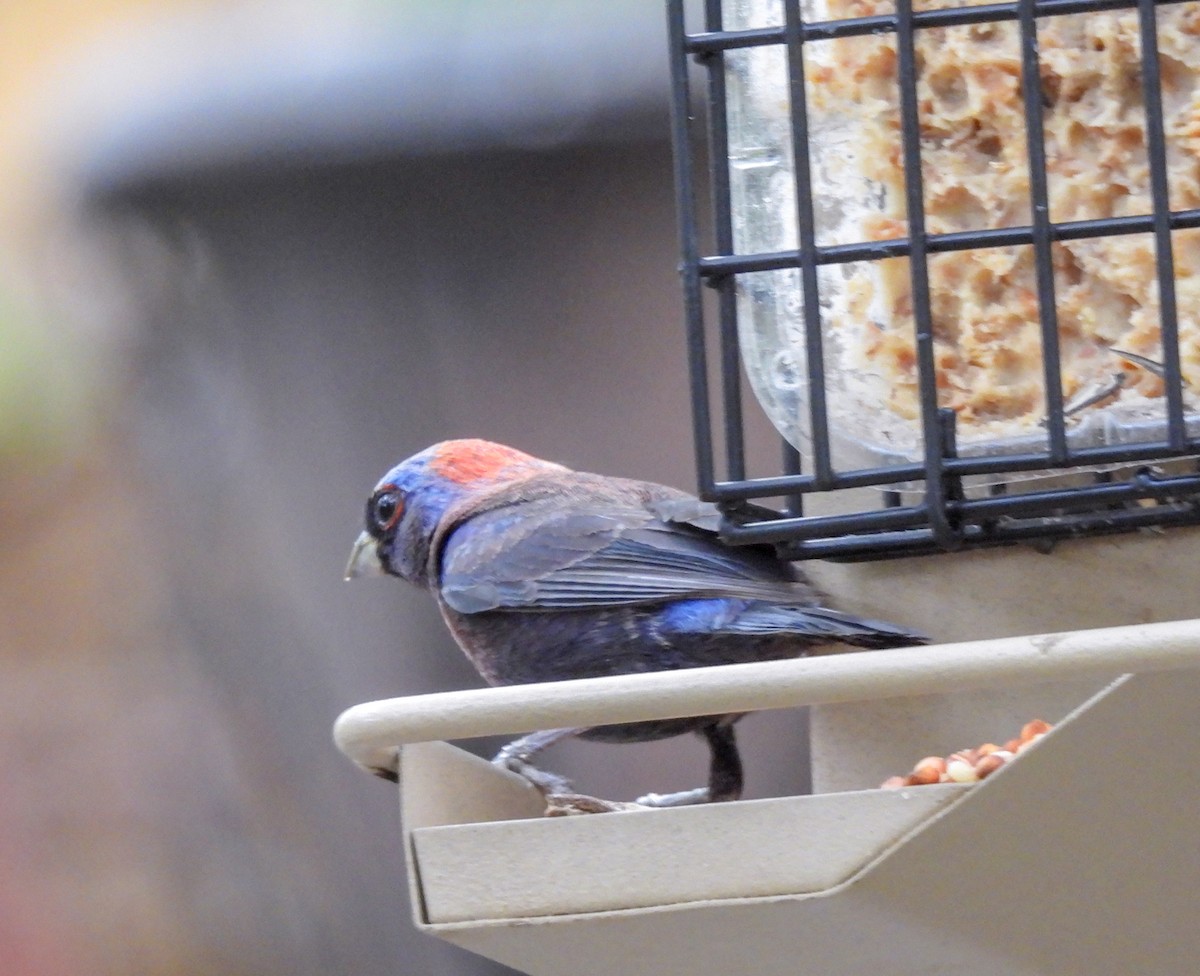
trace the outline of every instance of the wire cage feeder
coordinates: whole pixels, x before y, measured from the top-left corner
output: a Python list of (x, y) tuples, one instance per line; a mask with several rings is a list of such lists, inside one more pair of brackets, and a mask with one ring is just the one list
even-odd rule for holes
[[(1034, 0), (953, 7), (929, 0), (669, 0), (676, 168), (700, 492), (721, 505), (729, 542), (773, 542), (786, 558), (869, 559), (1200, 522), (1200, 413), (1193, 390), (1200, 387), (1200, 3), (1145, 0)], [(745, 378), (785, 444), (780, 473), (748, 477), (742, 387)], [(839, 514), (805, 514), (806, 496), (871, 486), (868, 503)], [(711, 212), (700, 203), (700, 178), (708, 184)]]
[[(910, 0), (668, 0), (674, 85), (674, 129), (701, 492), (721, 504), (730, 541), (775, 543), (785, 557), (865, 559), (1200, 521), (1200, 411), (1191, 403), (1200, 368), (1200, 4), (1047, 0), (913, 11)], [(763, 975), (832, 974), (1190, 972), (1200, 947), (1200, 928), (1186, 924), (1197, 881), (1192, 822), (1200, 778), (1180, 775), (1177, 756), (1200, 744), (1200, 725), (1187, 721), (1200, 687), (1200, 620), (1110, 625), (1124, 616), (1171, 618), (1192, 612), (1176, 581), (1195, 564), (1191, 540), (1178, 535), (1132, 562), (1060, 559), (1040, 572), (994, 574), (987, 560), (952, 572), (968, 594), (989, 586), (995, 599), (945, 601), (946, 562), (919, 584), (872, 595), (884, 617), (900, 604), (968, 638), (956, 643), (461, 691), (363, 703), (340, 716), (337, 745), (363, 768), (397, 777), (413, 920), (421, 930), (535, 976), (606, 976), (615, 970), (701, 976), (750, 968)], [(450, 744), (456, 739), (813, 705), (812, 795), (547, 819), (545, 798), (527, 782)], [(1030, 750), (984, 782), (879, 790), (882, 778), (958, 741), (1002, 741), (1035, 713), (1055, 724)], [(744, 379), (783, 438), (782, 471), (749, 478)], [(805, 513), (812, 492), (873, 501), (846, 514)], [(706, 139), (694, 139), (692, 78), (704, 77)], [(1040, 634), (976, 638), (981, 631), (1033, 627), (1052, 623)], [(701, 221), (699, 175), (712, 195), (713, 219)], [(1092, 154), (1098, 172), (1080, 178), (1080, 157)], [(988, 603), (1019, 609), (1018, 623)]]

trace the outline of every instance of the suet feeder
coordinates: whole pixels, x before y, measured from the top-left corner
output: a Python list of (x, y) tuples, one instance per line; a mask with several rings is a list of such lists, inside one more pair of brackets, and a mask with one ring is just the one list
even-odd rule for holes
[[(729, 543), (773, 542), (785, 558), (855, 562), (1098, 535), (1116, 536), (1044, 556), (1030, 548), (907, 562), (901, 580), (872, 565), (832, 566), (870, 615), (899, 617), (962, 641), (936, 646), (428, 696), (358, 705), (338, 720), (338, 745), (365, 768), (398, 772), (414, 921), (425, 931), (537, 976), (639, 972), (684, 976), (965, 972), (988, 976), (1194, 971), (1200, 940), (1191, 918), (1200, 865), (1191, 817), (1200, 787), (1186, 760), (1195, 750), (1200, 628), (1186, 583), (1196, 560), (1187, 533), (1117, 537), (1123, 531), (1200, 523), (1200, 417), (1192, 391), (1200, 379), (1200, 166), (1193, 120), (1200, 117), (1200, 4), (1133, 0), (1022, 0), (964, 7), (898, 0), (668, 0), (679, 206), (700, 494), (720, 504)], [(813, 795), (548, 819), (529, 785), (438, 740), (805, 705), (813, 706)], [(984, 782), (880, 791), (880, 782), (931, 751), (1004, 737), (1036, 714), (1057, 724), (1027, 753)], [(744, 382), (782, 438), (780, 467), (751, 472)]]
[[(1193, 3), (1038, 0), (965, 6), (897, 0), (730, 0), (692, 5), (675, 0), (670, 5), (677, 176), (700, 490), (724, 508), (729, 542), (773, 541), (788, 558), (877, 558), (1198, 522), (1200, 419), (1193, 390), (1200, 381), (1200, 154), (1192, 131), (1200, 106), (1200, 23)], [(783, 466), (762, 476), (748, 475), (741, 386), (743, 370), (762, 408), (784, 438)], [(805, 513), (805, 501), (868, 486), (878, 489), (832, 515)], [(697, 173), (706, 168), (712, 207), (697, 199)], [(693, 86), (692, 62), (703, 66), (704, 84)]]

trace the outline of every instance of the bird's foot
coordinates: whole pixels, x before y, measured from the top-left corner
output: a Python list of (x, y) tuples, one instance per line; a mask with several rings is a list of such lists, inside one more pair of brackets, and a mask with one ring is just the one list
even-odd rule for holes
[(523, 746), (523, 740), (519, 740), (502, 748), (492, 760), (494, 765), (512, 772), (520, 776), (546, 796), (572, 794), (572, 783), (564, 777), (537, 767), (529, 759), (528, 753)]
[(651, 793), (638, 798), (636, 804), (645, 807), (674, 807), (707, 803), (713, 800), (709, 787), (700, 787), (695, 789), (665, 794)]

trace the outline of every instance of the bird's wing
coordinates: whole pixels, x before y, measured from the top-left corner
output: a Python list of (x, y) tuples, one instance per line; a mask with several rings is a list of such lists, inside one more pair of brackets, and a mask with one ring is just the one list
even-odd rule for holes
[(446, 534), (441, 553), (440, 592), (447, 605), (460, 612), (472, 613), (495, 609), (573, 609), (608, 607), (701, 596), (730, 596), (804, 605), (815, 601), (813, 590), (794, 580), (788, 567), (762, 551), (723, 546), (705, 525), (712, 513), (704, 504), (688, 498), (625, 498), (608, 483), (593, 486), (584, 481), (565, 498), (561, 494), (519, 498), (470, 515)]

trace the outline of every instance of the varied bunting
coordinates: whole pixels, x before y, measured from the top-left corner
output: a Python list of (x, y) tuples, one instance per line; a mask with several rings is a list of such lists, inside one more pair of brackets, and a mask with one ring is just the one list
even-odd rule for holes
[[(503, 685), (797, 657), (818, 645), (837, 643), (874, 648), (922, 643), (924, 636), (888, 623), (862, 619), (830, 609), (797, 568), (778, 559), (770, 547), (724, 545), (717, 536), (718, 509), (679, 490), (653, 483), (579, 472), (496, 443), (471, 439), (441, 442), (396, 465), (378, 484), (366, 505), (366, 528), (355, 544), (346, 577), (386, 573), (431, 590), (454, 637), (486, 682)], [(566, 781), (529, 765), (531, 755), (568, 736), (615, 742), (654, 740), (694, 730), (707, 738), (712, 756), (708, 787), (638, 800), (656, 805), (736, 799), (742, 790), (742, 773), (732, 725), (741, 715), (708, 716), (535, 733), (507, 746), (494, 761), (520, 772), (549, 794), (567, 789)]]

